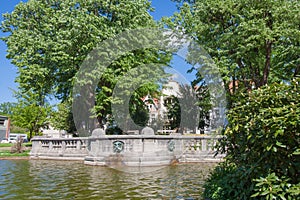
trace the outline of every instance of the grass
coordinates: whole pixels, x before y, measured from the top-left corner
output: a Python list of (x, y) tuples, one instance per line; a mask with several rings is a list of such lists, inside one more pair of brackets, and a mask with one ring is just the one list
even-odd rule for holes
[(5, 157), (20, 156), (29, 156), (29, 154), (30, 150), (26, 150), (21, 153), (11, 153), (10, 150), (0, 150), (0, 157)]
[[(11, 150), (7, 149), (9, 148), (1, 149), (1, 147), (11, 147), (15, 144), (13, 143), (0, 143), (0, 158), (3, 157), (22, 157), (29, 156), (29, 154), (30, 150), (26, 150), (21, 153), (11, 153)], [(30, 142), (28, 143), (23, 143), (22, 146), (25, 147), (31, 147), (32, 145), (32, 143)]]
[(10, 147), (14, 144), (11, 143), (0, 143), (0, 147)]
[[(0, 143), (0, 148), (3, 147), (12, 147), (14, 143)], [(32, 143), (30, 142), (26, 143), (23, 143), (23, 146), (27, 147), (31, 147), (32, 145)]]

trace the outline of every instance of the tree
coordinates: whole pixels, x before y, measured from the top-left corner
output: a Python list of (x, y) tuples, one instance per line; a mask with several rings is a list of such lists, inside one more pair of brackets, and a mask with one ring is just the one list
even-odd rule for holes
[(23, 94), (19, 99), (18, 104), (13, 108), (12, 113), (13, 113), (11, 117), (12, 119), (13, 125), (19, 127), (27, 129), (29, 133), (29, 139), (36, 135), (40, 135), (38, 134), (41, 133), (41, 128), (46, 127), (49, 121), (49, 116), (51, 109), (50, 105), (46, 105), (42, 106), (38, 104), (38, 95), (33, 93), (32, 91), (28, 91), (26, 95)]
[(233, 84), (232, 90), (234, 94), (239, 82), (238, 88), (244, 87), (249, 89), (258, 88), (268, 83), (277, 82), (283, 80), (289, 81), (299, 73), (300, 62), (299, 57), (300, 48), (299, 43), (300, 34), (299, 25), (299, 13), (300, 5), (298, 1), (290, 0), (282, 0), (278, 1), (272, 0), (257, 1), (243, 0), (227, 0), (223, 1), (209, 0), (203, 1), (190, 1), (180, 4), (180, 12), (174, 15), (174, 17), (166, 20), (170, 27), (183, 32), (191, 36), (201, 45), (206, 49), (219, 68), (224, 80), (224, 84), (229, 92), (229, 84)]
[[(206, 129), (204, 128), (209, 126), (211, 120), (209, 114), (212, 108), (212, 105), (210, 93), (209, 89), (203, 77), (200, 72), (200, 70), (197, 70), (196, 75), (196, 79), (192, 81), (192, 83), (191, 84), (195, 91), (196, 95), (196, 97), (198, 100), (196, 103), (196, 104), (199, 108), (199, 123), (198, 127), (201, 131), (202, 130)], [(190, 70), (196, 70), (194, 68)], [(215, 128), (219, 128), (217, 127), (212, 127)], [(203, 133), (205, 132), (203, 131), (202, 131)]]
[(181, 116), (181, 106), (179, 102), (178, 97), (176, 97), (174, 95), (167, 97), (164, 101), (164, 105), (167, 109), (167, 118), (168, 116), (167, 124), (164, 125), (168, 127), (167, 128), (171, 130), (175, 130), (180, 128)]
[(228, 126), (224, 131), (224, 143), (221, 144), (223, 152), (227, 153), (225, 161), (214, 170), (205, 187), (205, 198), (214, 199), (250, 199), (251, 197), (259, 199), (296, 199), (299, 195), (299, 176), (297, 172), (299, 165), (299, 116), (299, 106), (298, 102), (299, 96), (299, 80), (293, 81), (291, 80), (299, 75), (300, 32), (299, 13), (300, 6), (299, 1), (291, 0), (265, 0), (261, 1), (241, 0), (205, 0), (201, 1), (185, 0), (173, 0), (180, 2), (180, 11), (171, 18), (165, 20), (170, 27), (188, 34), (207, 50), (221, 72), (225, 88), (226, 88), (229, 102)]
[(59, 103), (56, 108), (56, 110), (51, 111), (50, 121), (52, 126), (56, 129), (59, 130), (64, 130), (68, 132), (69, 133), (75, 133), (76, 129), (75, 124), (74, 126), (73, 116), (71, 112), (71, 103), (68, 101), (64, 101), (66, 102)]
[[(132, 69), (121, 77), (119, 78), (113, 91), (114, 95), (112, 97), (112, 105), (113, 116), (116, 121), (121, 129), (125, 131), (125, 132), (130, 129), (141, 129), (148, 124), (149, 116), (149, 112), (147, 107), (145, 103), (142, 99), (146, 96), (149, 95), (153, 97), (157, 97), (159, 93), (159, 88), (163, 83), (168, 76), (165, 74), (163, 65), (158, 63), (151, 63), (152, 59), (143, 58), (143, 62), (146, 63), (136, 67)], [(158, 56), (153, 56), (154, 58)], [(137, 61), (142, 60), (138, 59)]]
[[(149, 0), (137, 0), (133, 1), (129, 0), (120, 1), (112, 0), (93, 0), (89, 1), (81, 0), (77, 1), (67, 0), (63, 1), (53, 0), (32, 0), (26, 3), (21, 3), (16, 6), (14, 11), (10, 14), (5, 14), (1, 28), (4, 32), (11, 33), (4, 40), (8, 47), (8, 53), (7, 57), (12, 60), (12, 63), (18, 67), (19, 75), (16, 80), (20, 86), (20, 92), (23, 93), (30, 89), (35, 93), (39, 95), (39, 104), (44, 105), (47, 97), (53, 95), (57, 98), (63, 101), (70, 98), (75, 80), (75, 76), (86, 57), (99, 43), (124, 31), (144, 27), (157, 27), (154, 21), (148, 12), (152, 9)], [(147, 49), (128, 53), (112, 63), (99, 81), (99, 85), (96, 89), (97, 96), (90, 99), (96, 99), (96, 101), (89, 101), (93, 106), (96, 105), (94, 110), (100, 124), (104, 123), (106, 118), (110, 113), (112, 91), (117, 81), (116, 77), (121, 76), (131, 69), (136, 67), (145, 61), (155, 61), (159, 63), (165, 63), (166, 54), (157, 50), (151, 50)], [(93, 122), (88, 122), (90, 129), (93, 129)], [(91, 117), (87, 115), (87, 120)]]
[(300, 154), (300, 126), (299, 122), (300, 118), (300, 105), (299, 101), (300, 95), (299, 78), (288, 83), (272, 84), (250, 92), (244, 92), (240, 97), (240, 101), (235, 104), (228, 114), (229, 123), (227, 128), (224, 133), (224, 139), (221, 145), (222, 151), (227, 153), (226, 159), (225, 163), (221, 164), (213, 173), (206, 186), (206, 198), (215, 199), (250, 199), (250, 196), (260, 198), (279, 199), (294, 199), (299, 196), (300, 182), (299, 170), (300, 162), (299, 156)]
[[(191, 86), (187, 85), (187, 84), (179, 86), (179, 92), (178, 97), (172, 96), (166, 98), (165, 105), (167, 108), (167, 113), (170, 129), (181, 129), (181, 131), (191, 130), (195, 132), (195, 129), (198, 128), (203, 129), (209, 125), (209, 111), (211, 110), (211, 106), (208, 89), (204, 81), (199, 81), (199, 79), (193, 81)], [(198, 77), (202, 77), (199, 74)]]
[(7, 115), (11, 115), (12, 113), (13, 108), (16, 106), (16, 103), (10, 102), (3, 102), (5, 103), (1, 103), (0, 106), (0, 114)]

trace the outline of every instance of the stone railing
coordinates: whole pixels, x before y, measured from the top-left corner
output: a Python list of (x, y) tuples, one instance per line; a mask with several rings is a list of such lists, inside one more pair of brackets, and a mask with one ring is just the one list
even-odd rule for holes
[(225, 156), (223, 155), (214, 156), (216, 151), (215, 146), (220, 137), (218, 136), (193, 136), (171, 135), (164, 136), (162, 135), (103, 135), (99, 137), (79, 138), (63, 138), (59, 139), (43, 138), (33, 138), (31, 156), (33, 158), (45, 158), (73, 160), (84, 160), (85, 164), (98, 165), (109, 165), (120, 164), (130, 166), (148, 166), (167, 165), (173, 162), (208, 162), (219, 161)]
[(184, 136), (181, 138), (184, 146), (182, 156), (180, 159), (180, 162), (203, 162), (214, 161), (218, 161), (223, 160), (221, 159), (225, 157), (225, 154), (217, 154), (216, 156), (216, 147), (217, 143), (221, 138), (221, 136), (204, 136), (200, 137), (190, 136)]
[(72, 160), (83, 160), (86, 155), (87, 157), (88, 153), (87, 147), (88, 139), (89, 138), (48, 138), (36, 137), (31, 140), (32, 142), (32, 149), (30, 153), (31, 158), (57, 159)]

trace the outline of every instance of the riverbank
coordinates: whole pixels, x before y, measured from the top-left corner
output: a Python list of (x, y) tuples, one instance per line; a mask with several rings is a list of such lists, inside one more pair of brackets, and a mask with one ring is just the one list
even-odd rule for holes
[(0, 156), (0, 160), (29, 160), (30, 159), (29, 155), (27, 156), (2, 156), (4, 157)]
[(20, 159), (25, 160), (29, 159), (29, 154), (31, 150), (31, 147), (29, 147), (23, 146), (23, 151), (20, 153), (11, 153), (12, 145), (10, 146), (7, 145), (3, 146), (4, 145), (0, 146), (0, 160), (16, 160)]

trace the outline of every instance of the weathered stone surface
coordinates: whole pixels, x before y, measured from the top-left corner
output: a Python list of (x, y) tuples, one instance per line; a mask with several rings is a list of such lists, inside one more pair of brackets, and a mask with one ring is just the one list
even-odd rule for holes
[(142, 129), (141, 134), (142, 135), (155, 135), (154, 132), (154, 130), (150, 127), (146, 127)]
[(100, 128), (97, 128), (92, 131), (92, 135), (90, 136), (95, 137), (99, 137), (103, 135), (105, 135), (105, 131), (104, 130)]
[[(138, 167), (143, 166), (160, 166), (172, 164), (176, 161), (183, 162), (220, 162), (225, 155), (217, 155), (219, 156), (214, 158), (215, 150), (212, 144), (215, 144), (220, 137), (205, 136), (201, 137), (197, 136), (172, 136), (150, 135), (106, 135), (106, 136), (83, 138), (40, 138), (36, 137), (32, 139), (32, 149), (30, 154), (31, 158), (44, 159), (73, 160), (84, 160), (84, 164), (95, 165), (106, 165), (118, 167), (130, 166), (134, 166)], [(114, 151), (114, 142), (119, 141), (124, 143), (124, 148), (119, 152)], [(100, 131), (93, 131), (96, 136), (104, 132), (101, 128)], [(171, 142), (174, 147), (171, 152), (168, 148)]]

